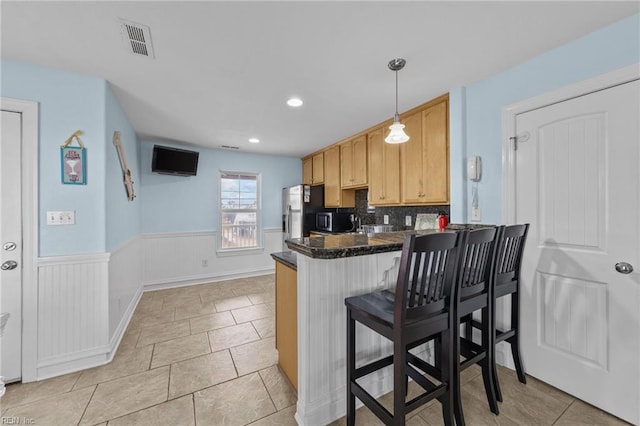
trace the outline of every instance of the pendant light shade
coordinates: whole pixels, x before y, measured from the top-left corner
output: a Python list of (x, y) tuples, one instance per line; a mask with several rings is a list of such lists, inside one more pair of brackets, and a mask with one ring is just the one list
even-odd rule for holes
[(404, 59), (399, 58), (391, 60), (388, 64), (389, 69), (395, 72), (396, 82), (396, 106), (393, 125), (389, 126), (390, 131), (385, 139), (385, 143), (396, 144), (407, 142), (410, 138), (404, 131), (404, 125), (400, 123), (398, 111), (398, 79), (397, 72), (405, 66), (406, 62)]

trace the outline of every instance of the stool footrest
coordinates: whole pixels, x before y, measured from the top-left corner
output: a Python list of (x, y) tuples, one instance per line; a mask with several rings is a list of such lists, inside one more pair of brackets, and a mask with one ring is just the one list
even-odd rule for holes
[(486, 358), (486, 353), (483, 348), (479, 345), (467, 339), (461, 337), (459, 341), (460, 343), (460, 353), (465, 359), (460, 365), (460, 370), (463, 370), (485, 358)]
[(351, 382), (351, 392), (359, 399), (379, 418), (386, 424), (391, 424), (393, 420), (392, 414), (377, 401), (356, 382)]
[(378, 370), (389, 365), (393, 364), (393, 354), (386, 357), (370, 363), (356, 369), (354, 373), (354, 380), (360, 378)]
[(495, 340), (496, 344), (503, 341), (515, 336), (516, 332), (516, 330), (512, 329), (507, 331), (496, 330), (496, 336)]
[(470, 322), (472, 326), (473, 327), (477, 329), (482, 329), (482, 323), (479, 321), (474, 319), (470, 321)]
[(415, 365), (419, 369), (423, 371), (433, 377), (440, 380), (441, 375), (439, 370), (422, 359), (421, 359), (410, 353), (407, 353), (407, 361), (411, 364)]

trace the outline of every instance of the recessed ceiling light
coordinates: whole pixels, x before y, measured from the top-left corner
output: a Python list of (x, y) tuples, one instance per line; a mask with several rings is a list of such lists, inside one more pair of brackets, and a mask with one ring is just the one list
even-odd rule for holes
[(248, 141), (251, 143), (256, 144), (260, 142), (260, 140), (256, 138), (250, 138)]
[(291, 98), (287, 100), (287, 105), (291, 106), (292, 107), (299, 107), (303, 105), (303, 101), (300, 98), (294, 97)]

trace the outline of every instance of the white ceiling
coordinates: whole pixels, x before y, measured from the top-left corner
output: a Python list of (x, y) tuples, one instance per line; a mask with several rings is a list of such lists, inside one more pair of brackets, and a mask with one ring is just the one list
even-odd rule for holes
[[(387, 67), (388, 61), (399, 56), (408, 60), (405, 69), (399, 72), (399, 110), (404, 111), (457, 87), (469, 85), (639, 11), (638, 1), (534, 2), (364, 2), (189, 2), (179, 1), (103, 2), (2, 1), (1, 6), (2, 57), (100, 77), (109, 81), (140, 138), (162, 138), (204, 147), (239, 146), (244, 151), (300, 157), (393, 116), (395, 77)], [(149, 26), (156, 57), (152, 59), (132, 55), (123, 48), (118, 17)], [(303, 98), (305, 105), (293, 110), (284, 103), (292, 94)], [(248, 144), (249, 137), (259, 137), (261, 144)]]

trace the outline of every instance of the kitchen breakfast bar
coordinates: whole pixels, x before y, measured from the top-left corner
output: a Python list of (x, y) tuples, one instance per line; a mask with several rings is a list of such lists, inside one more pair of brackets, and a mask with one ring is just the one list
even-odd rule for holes
[[(427, 230), (368, 234), (344, 234), (287, 240), (287, 246), (294, 252), (272, 253), (276, 263), (276, 346), (279, 352), (279, 366), (297, 390), (296, 422), (301, 425), (327, 424), (346, 415), (346, 317), (345, 298), (387, 288), (395, 288), (402, 246), (406, 236), (412, 233), (423, 234), (443, 231)], [(378, 359), (392, 352), (391, 341), (364, 327), (357, 327), (356, 334), (358, 352), (356, 357), (358, 365)], [(362, 384), (376, 398), (392, 390), (393, 370), (391, 366), (363, 378)], [(422, 346), (411, 351), (429, 359), (428, 347)]]

